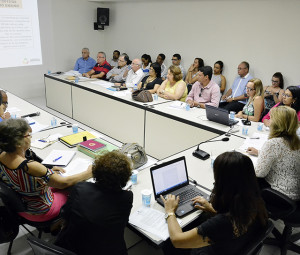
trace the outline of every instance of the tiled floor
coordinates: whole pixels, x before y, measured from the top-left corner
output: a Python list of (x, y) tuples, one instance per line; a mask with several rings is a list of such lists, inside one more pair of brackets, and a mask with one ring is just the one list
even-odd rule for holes
[[(22, 227), (20, 227), (19, 234), (15, 240), (13, 245), (12, 252), (13, 255), (28, 255), (33, 253), (29, 245), (26, 240), (27, 236), (29, 235), (27, 231)], [(144, 241), (139, 242), (139, 243), (128, 250), (128, 255), (141, 255), (139, 254), (148, 255), (163, 255), (162, 251), (151, 246)], [(59, 117), (68, 121), (73, 122), (72, 119), (58, 113), (49, 109), (45, 106), (45, 99), (41, 97), (42, 98), (33, 98), (26, 100), (37, 106)], [(264, 246), (261, 255), (280, 255), (280, 252), (278, 248), (271, 246)], [(4, 244), (0, 244), (0, 254), (2, 255), (6, 254), (8, 247), (8, 243)], [(52, 242), (56, 239), (53, 237), (49, 234), (43, 234), (42, 238), (47, 241)], [(282, 229), (282, 224), (276, 222), (275, 224), (278, 228)], [(288, 251), (287, 255), (296, 255), (296, 253)], [(79, 126), (83, 128), (87, 127), (81, 124)], [(135, 238), (129, 238), (132, 240), (139, 237), (133, 237)], [(37, 234), (37, 231), (33, 231), (33, 233)]]

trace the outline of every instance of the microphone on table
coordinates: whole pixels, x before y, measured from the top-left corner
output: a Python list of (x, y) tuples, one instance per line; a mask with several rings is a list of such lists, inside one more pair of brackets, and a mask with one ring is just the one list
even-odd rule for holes
[(21, 118), (29, 117), (40, 116), (40, 112), (35, 112), (37, 113), (33, 113), (21, 116)]
[(194, 156), (202, 160), (205, 160), (209, 158), (211, 156), (206, 152), (204, 151), (199, 149), (199, 146), (204, 143), (210, 142), (225, 141), (229, 141), (229, 138), (228, 137), (224, 137), (224, 138), (217, 140), (211, 140), (199, 143), (198, 147), (197, 148), (192, 154)]
[[(248, 108), (249, 104), (247, 107), (247, 116), (246, 120), (242, 120), (243, 125), (251, 126), (251, 121), (249, 121), (249, 112)], [(247, 94), (245, 92), (244, 96), (247, 98), (248, 98)]]

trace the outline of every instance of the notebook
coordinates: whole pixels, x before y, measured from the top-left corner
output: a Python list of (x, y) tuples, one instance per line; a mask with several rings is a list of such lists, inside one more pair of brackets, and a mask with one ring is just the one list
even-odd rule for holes
[(92, 139), (90, 140), (89, 140), (79, 143), (78, 147), (79, 146), (80, 146), (93, 152), (97, 152), (98, 150), (103, 149), (106, 145), (95, 140), (96, 139)]
[(65, 166), (69, 164), (69, 163), (75, 155), (76, 153), (76, 151), (56, 150), (52, 150), (48, 156), (42, 161), (42, 164), (48, 165), (59, 166)]
[(59, 138), (59, 141), (71, 148), (76, 146), (79, 143), (84, 141), (84, 139), (82, 138), (86, 137), (86, 140), (89, 140), (97, 137), (87, 131), (83, 131), (78, 133), (66, 136)]
[(232, 126), (238, 123), (238, 121), (233, 120), (229, 119), (229, 115), (227, 110), (221, 108), (217, 108), (209, 105), (206, 105), (206, 115), (207, 119), (224, 125), (231, 126)]
[(162, 199), (161, 200), (160, 195), (165, 196), (168, 194), (179, 195), (180, 200), (179, 205), (175, 213), (178, 217), (182, 217), (196, 210), (193, 205), (191, 199), (197, 196), (202, 196), (206, 199), (209, 199), (209, 195), (200, 190), (194, 186), (189, 184), (188, 174), (186, 165), (185, 156), (154, 166), (150, 168), (151, 177), (155, 200), (161, 205), (164, 206)]

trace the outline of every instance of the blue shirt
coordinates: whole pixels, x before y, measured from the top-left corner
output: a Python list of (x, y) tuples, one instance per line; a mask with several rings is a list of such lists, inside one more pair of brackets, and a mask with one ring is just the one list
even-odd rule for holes
[[(246, 76), (242, 77), (239, 76), (235, 79), (231, 88), (232, 90), (232, 97), (237, 97), (245, 94), (246, 92), (246, 86), (249, 80), (252, 79), (252, 76), (248, 73)], [(246, 104), (246, 100), (242, 100), (244, 101), (237, 101), (244, 104)]]
[(96, 62), (93, 58), (90, 57), (86, 60), (85, 60), (81, 57), (82, 58), (78, 58), (75, 64), (74, 69), (75, 71), (79, 71), (80, 74), (85, 73), (91, 70), (95, 66)]

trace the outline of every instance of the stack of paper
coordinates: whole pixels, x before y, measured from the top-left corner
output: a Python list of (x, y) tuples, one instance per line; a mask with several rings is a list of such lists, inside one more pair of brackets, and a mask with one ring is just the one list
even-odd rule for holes
[(32, 134), (34, 134), (43, 130), (49, 127), (49, 125), (43, 125), (39, 123), (34, 119), (30, 117), (27, 117), (25, 118), (28, 123), (30, 126), (32, 130)]
[(71, 162), (68, 166), (64, 168), (66, 172), (61, 175), (65, 176), (69, 176), (73, 175), (86, 171), (89, 166), (90, 165), (92, 164), (92, 160), (80, 158), (77, 158)]

